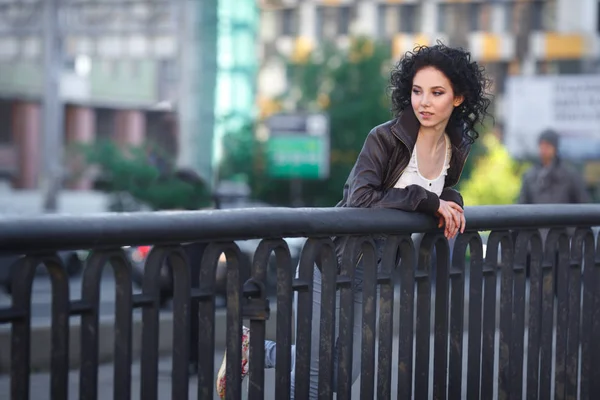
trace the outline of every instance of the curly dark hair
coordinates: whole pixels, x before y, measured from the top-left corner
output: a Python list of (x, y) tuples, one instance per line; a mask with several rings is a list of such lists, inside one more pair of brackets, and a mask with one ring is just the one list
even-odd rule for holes
[(491, 102), (488, 90), (492, 81), (485, 76), (484, 69), (471, 59), (470, 53), (460, 48), (452, 48), (438, 42), (433, 46), (418, 46), (411, 52), (407, 52), (404, 56), (392, 70), (390, 82), (392, 111), (397, 117), (403, 110), (411, 106), (411, 94), (414, 76), (422, 68), (431, 66), (443, 72), (451, 83), (455, 95), (463, 95), (464, 102), (453, 111), (448, 124), (451, 127), (463, 126), (463, 134), (472, 144), (479, 136), (476, 126), (481, 124), (484, 118), (489, 114), (487, 110)]

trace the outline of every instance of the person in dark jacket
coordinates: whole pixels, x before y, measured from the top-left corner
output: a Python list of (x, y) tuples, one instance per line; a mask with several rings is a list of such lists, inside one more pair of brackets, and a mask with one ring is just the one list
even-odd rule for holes
[[(453, 187), (458, 183), (471, 146), (478, 136), (477, 129), (485, 116), (490, 102), (486, 93), (489, 83), (480, 66), (465, 51), (438, 44), (431, 47), (422, 46), (407, 54), (391, 72), (391, 97), (395, 118), (372, 129), (367, 138), (343, 189), (343, 196), (337, 207), (385, 208), (424, 213), (436, 218), (449, 240), (465, 229), (462, 197)], [(315, 264), (313, 275), (312, 338), (311, 342), (309, 376), (300, 377), (309, 381), (309, 399), (318, 398), (319, 352), (319, 336), (321, 320), (321, 270)], [(359, 262), (355, 270), (354, 327), (352, 381), (356, 380), (360, 372), (360, 359), (362, 316), (362, 284), (363, 264)], [(277, 343), (265, 340), (265, 367), (275, 367)], [(247, 356), (249, 329), (243, 328), (243, 349), (242, 376), (248, 371)], [(217, 391), (220, 396), (225, 396), (225, 374), (226, 364), (224, 359), (217, 378)], [(291, 394), (293, 399), (295, 383), (295, 350), (292, 346)], [(345, 238), (335, 238), (337, 254), (345, 252)], [(333, 388), (337, 387), (337, 373), (333, 373)]]
[(586, 203), (590, 201), (590, 197), (586, 189), (581, 175), (573, 168), (562, 161), (558, 154), (559, 142), (559, 135), (554, 130), (546, 130), (539, 136), (539, 152), (540, 162), (527, 171), (523, 178), (519, 203), (524, 204), (551, 204), (574, 203)]

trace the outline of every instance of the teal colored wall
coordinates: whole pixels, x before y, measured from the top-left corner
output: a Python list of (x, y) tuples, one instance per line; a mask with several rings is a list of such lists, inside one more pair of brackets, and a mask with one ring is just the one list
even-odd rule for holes
[(215, 113), (216, 113), (214, 151), (213, 161), (217, 164), (220, 160), (222, 145), (222, 138), (228, 131), (255, 118), (256, 110), (255, 102), (256, 80), (258, 68), (257, 37), (258, 33), (259, 11), (255, 1), (219, 0), (218, 61), (217, 83)]

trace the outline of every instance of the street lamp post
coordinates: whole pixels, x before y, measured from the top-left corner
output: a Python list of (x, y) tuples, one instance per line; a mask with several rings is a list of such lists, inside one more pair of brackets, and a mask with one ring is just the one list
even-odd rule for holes
[(60, 79), (62, 64), (62, 46), (58, 23), (60, 0), (44, 0), (44, 28), (43, 33), (44, 47), (44, 79), (42, 108), (43, 144), (42, 152), (43, 156), (42, 187), (44, 195), (43, 207), (45, 212), (53, 212), (57, 210), (57, 199), (59, 190), (62, 185), (63, 175), (62, 161), (63, 153), (64, 112), (60, 92)]

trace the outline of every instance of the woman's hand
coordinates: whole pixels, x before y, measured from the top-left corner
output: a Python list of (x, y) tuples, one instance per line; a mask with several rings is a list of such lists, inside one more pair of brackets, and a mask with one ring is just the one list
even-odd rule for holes
[(447, 239), (453, 239), (459, 232), (464, 233), (466, 222), (464, 215), (464, 210), (457, 204), (453, 202), (440, 199), (440, 205), (436, 214), (439, 218), (438, 228), (445, 226), (444, 234)]

